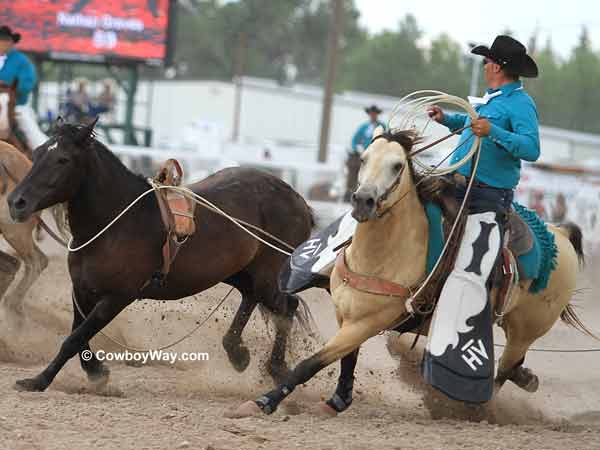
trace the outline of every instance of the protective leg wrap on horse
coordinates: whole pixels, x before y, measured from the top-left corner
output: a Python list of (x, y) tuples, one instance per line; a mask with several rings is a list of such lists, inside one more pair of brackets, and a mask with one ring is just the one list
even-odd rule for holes
[(336, 412), (340, 413), (346, 410), (352, 403), (353, 398), (352, 396), (354, 380), (353, 376), (349, 378), (344, 380), (340, 379), (337, 386), (336, 391), (330, 399), (326, 401), (327, 405), (333, 408)]
[(478, 403), (490, 400), (493, 393), (494, 359), (492, 324), (492, 310), (489, 299), (487, 281), (497, 259), (501, 246), (501, 231), (494, 211), (469, 215), (467, 221), (465, 231), (453, 270), (448, 277), (440, 296), (432, 321), (430, 334), (423, 361), (423, 374), (426, 381), (450, 397), (462, 401)]

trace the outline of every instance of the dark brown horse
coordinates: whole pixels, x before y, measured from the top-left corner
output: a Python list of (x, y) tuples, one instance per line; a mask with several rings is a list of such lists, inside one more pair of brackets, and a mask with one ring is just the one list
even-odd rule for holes
[[(174, 300), (201, 292), (222, 281), (236, 287), (242, 293), (242, 301), (223, 343), (231, 362), (239, 372), (249, 364), (249, 350), (243, 345), (241, 334), (258, 302), (275, 315), (276, 336), (268, 370), (276, 380), (288, 371), (284, 360), (287, 340), (293, 318), (302, 318), (298, 297), (280, 293), (277, 284), (277, 276), (285, 256), (259, 242), (224, 218), (204, 208), (196, 208), (197, 231), (181, 249), (163, 286), (150, 286), (140, 293), (141, 287), (162, 265), (161, 247), (166, 235), (154, 194), (145, 197), (98, 239), (80, 251), (69, 254), (68, 263), (75, 296), (86, 317), (82, 317), (75, 306), (72, 333), (63, 343), (58, 354), (45, 370), (33, 378), (17, 381), (17, 389), (41, 391), (47, 388), (63, 365), (79, 352), (82, 366), (90, 379), (105, 378), (109, 372), (98, 360), (84, 361), (80, 352), (89, 349), (88, 341), (128, 305), (138, 298)], [(8, 201), (12, 217), (20, 222), (26, 220), (35, 212), (56, 204), (66, 202), (74, 247), (86, 242), (150, 186), (144, 179), (132, 173), (103, 145), (93, 137), (93, 125), (77, 126), (65, 124), (58, 127), (54, 136), (36, 150), (32, 169), (11, 194)], [(309, 237), (313, 222), (311, 210), (302, 198), (284, 182), (264, 172), (240, 168), (229, 168), (189, 187), (233, 216), (255, 225), (293, 245), (297, 245)]]

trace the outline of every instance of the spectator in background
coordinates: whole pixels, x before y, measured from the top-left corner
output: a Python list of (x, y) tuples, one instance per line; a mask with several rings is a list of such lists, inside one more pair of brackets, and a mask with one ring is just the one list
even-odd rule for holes
[(116, 97), (114, 83), (111, 79), (104, 79), (102, 82), (102, 89), (100, 93), (96, 98), (94, 104), (90, 105), (89, 115), (92, 119), (99, 115), (109, 113), (113, 111), (116, 101)]
[(544, 198), (544, 192), (540, 190), (532, 190), (530, 194), (529, 208), (535, 211), (542, 220), (547, 220), (548, 216), (543, 202)]
[(555, 203), (552, 209), (552, 215), (551, 220), (555, 223), (561, 223), (565, 221), (567, 213), (566, 199), (563, 193), (558, 193), (556, 197)]
[(353, 137), (351, 147), (353, 153), (362, 153), (363, 150), (366, 149), (371, 142), (374, 131), (378, 126), (382, 126), (385, 130), (385, 124), (378, 119), (379, 115), (383, 111), (375, 105), (373, 105), (365, 109), (365, 111), (369, 117), (369, 121), (364, 123), (358, 128)]
[(88, 80), (84, 78), (79, 78), (74, 81), (75, 89), (67, 91), (67, 98), (65, 106), (65, 113), (67, 121), (74, 123), (84, 123), (88, 121), (90, 108), (91, 105), (90, 98), (87, 91), (88, 84)]
[(364, 110), (369, 115), (369, 121), (362, 124), (355, 133), (352, 139), (351, 148), (346, 163), (346, 191), (344, 195), (344, 201), (350, 201), (351, 194), (356, 189), (360, 164), (360, 154), (368, 147), (371, 142), (375, 130), (379, 125), (385, 130), (385, 124), (378, 119), (379, 115), (383, 111), (374, 104)]

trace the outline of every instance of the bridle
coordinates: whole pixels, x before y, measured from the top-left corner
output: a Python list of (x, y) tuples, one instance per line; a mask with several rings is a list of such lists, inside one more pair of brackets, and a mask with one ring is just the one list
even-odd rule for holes
[[(378, 198), (376, 208), (375, 214), (377, 218), (381, 218), (387, 214), (402, 200), (410, 193), (408, 191), (383, 211), (378, 210), (391, 194), (395, 192), (399, 185), (404, 171), (408, 165), (410, 165), (413, 157), (434, 146), (460, 133), (471, 126), (467, 125), (433, 142), (411, 152), (406, 152), (406, 162), (396, 176), (391, 184), (382, 195)], [(467, 141), (464, 141), (436, 165), (417, 182), (415, 186), (416, 187), (426, 179)], [(386, 138), (385, 134), (380, 134), (372, 139), (371, 143), (380, 138)]]

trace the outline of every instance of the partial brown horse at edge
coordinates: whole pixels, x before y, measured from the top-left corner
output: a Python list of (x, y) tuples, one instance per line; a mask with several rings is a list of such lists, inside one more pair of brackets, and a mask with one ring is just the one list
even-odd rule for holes
[[(8, 205), (6, 199), (16, 186), (13, 179), (22, 180), (31, 169), (32, 163), (23, 153), (12, 145), (0, 140), (0, 232), (6, 241), (16, 252), (19, 259), (15, 258), (7, 253), (0, 251), (0, 297), (6, 306), (15, 312), (22, 313), (22, 300), (29, 289), (49, 263), (47, 257), (36, 245), (33, 234), (37, 224), (37, 215), (31, 217), (23, 223), (16, 223), (10, 216)], [(3, 298), (15, 277), (20, 265), (20, 261), (24, 262), (25, 268), (23, 276), (15, 288), (7, 297)]]

